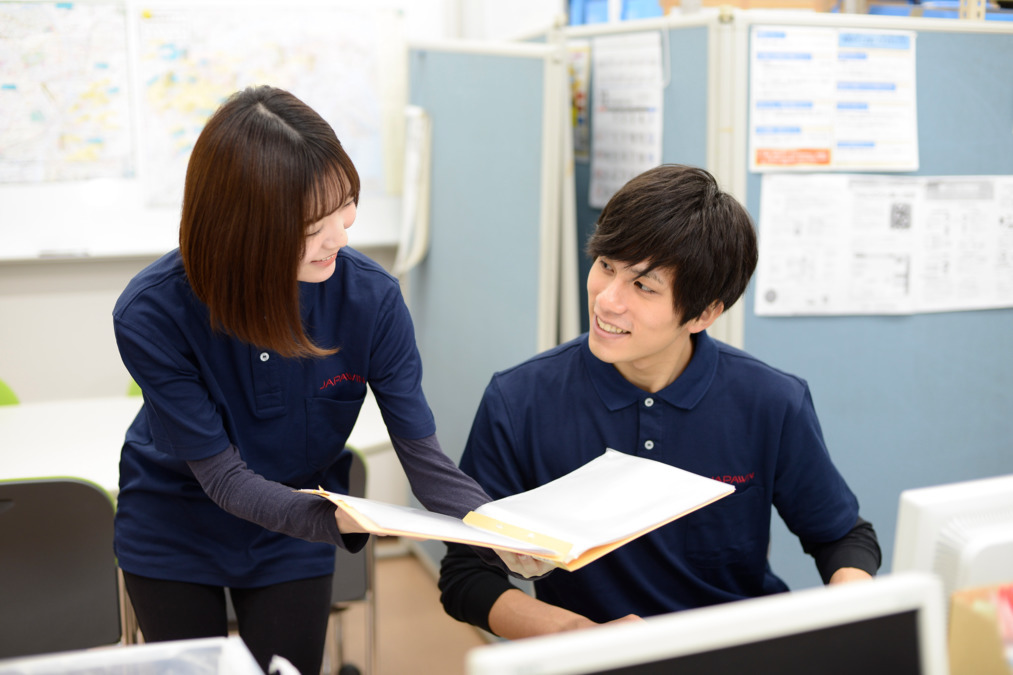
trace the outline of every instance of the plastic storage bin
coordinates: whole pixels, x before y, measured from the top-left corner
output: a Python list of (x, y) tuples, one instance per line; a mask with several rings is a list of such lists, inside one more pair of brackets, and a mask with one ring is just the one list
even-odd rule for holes
[(262, 671), (240, 637), (186, 640), (65, 652), (0, 661), (0, 675), (217, 675), (264, 675)]

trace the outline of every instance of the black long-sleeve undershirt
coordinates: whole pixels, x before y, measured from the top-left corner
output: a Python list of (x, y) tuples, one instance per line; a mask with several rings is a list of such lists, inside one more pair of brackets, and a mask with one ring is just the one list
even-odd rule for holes
[[(456, 544), (449, 544), (447, 554), (442, 561), (439, 582), (442, 603), (446, 612), (454, 618), (492, 632), (489, 626), (489, 614), (493, 605), (502, 593), (515, 587), (503, 572), (484, 564), (470, 547)], [(875, 576), (881, 564), (881, 553), (876, 534), (871, 524), (859, 517), (854, 527), (843, 537), (835, 541), (823, 543), (801, 540), (803, 550), (814, 557), (819, 572), (824, 583), (828, 583), (834, 572), (842, 567), (855, 567)]]
[[(247, 467), (236, 447), (231, 444), (227, 449), (209, 458), (187, 462), (189, 467), (209, 498), (225, 511), (274, 531), (310, 541), (331, 543), (355, 551), (365, 545), (367, 534), (342, 535), (337, 528), (333, 504), (314, 495), (296, 492), (289, 486), (268, 480)], [(458, 517), (491, 500), (475, 481), (459, 470), (452, 460), (444, 454), (435, 435), (419, 439), (406, 439), (391, 435), (392, 444), (409, 480), (413, 493), (428, 510)]]

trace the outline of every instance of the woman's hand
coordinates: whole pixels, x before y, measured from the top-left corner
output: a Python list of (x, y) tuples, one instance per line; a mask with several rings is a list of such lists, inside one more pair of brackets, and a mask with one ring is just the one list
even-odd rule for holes
[(343, 534), (354, 534), (367, 533), (369, 532), (361, 527), (349, 514), (337, 506), (335, 512), (335, 517), (339, 531)]

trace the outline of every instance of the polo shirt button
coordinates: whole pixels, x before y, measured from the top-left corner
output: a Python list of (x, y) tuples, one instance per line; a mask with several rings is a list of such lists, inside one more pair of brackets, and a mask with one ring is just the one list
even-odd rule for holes
[(644, 401), (644, 406), (649, 407), (653, 406), (654, 402), (653, 398), (646, 398)]
[(260, 359), (263, 363), (264, 362), (268, 361), (270, 357), (269, 353), (265, 352), (260, 353)]
[(644, 444), (645, 449), (647, 450), (651, 450), (653, 449), (655, 444), (652, 440), (647, 440)]

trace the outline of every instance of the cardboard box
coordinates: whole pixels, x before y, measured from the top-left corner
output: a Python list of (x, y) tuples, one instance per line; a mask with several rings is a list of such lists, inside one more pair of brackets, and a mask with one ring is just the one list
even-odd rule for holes
[[(729, 6), (740, 9), (793, 9), (826, 12), (832, 10), (837, 0), (701, 0), (701, 6), (712, 7)], [(681, 0), (659, 0), (663, 13), (668, 14), (675, 8), (681, 6)]]
[(950, 675), (1012, 675), (1006, 655), (1006, 645), (1003, 639), (996, 597), (1013, 598), (1013, 583), (963, 590), (952, 593), (949, 622), (949, 645)]

